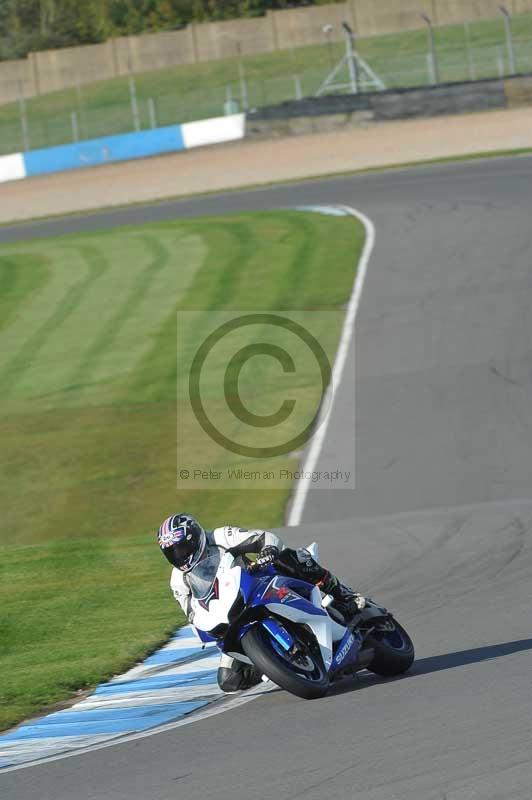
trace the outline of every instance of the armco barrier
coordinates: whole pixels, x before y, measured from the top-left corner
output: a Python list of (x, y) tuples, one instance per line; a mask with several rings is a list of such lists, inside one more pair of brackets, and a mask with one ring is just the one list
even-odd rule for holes
[(245, 132), (245, 114), (238, 114), (180, 125), (174, 125), (148, 131), (112, 136), (23, 153), (0, 157), (0, 182), (15, 180), (45, 174), (162, 154), (207, 145), (243, 139)]

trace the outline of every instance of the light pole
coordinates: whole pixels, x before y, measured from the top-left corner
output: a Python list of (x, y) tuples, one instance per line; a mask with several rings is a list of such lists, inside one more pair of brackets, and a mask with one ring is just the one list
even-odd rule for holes
[(515, 55), (512, 36), (511, 25), (511, 17), (510, 13), (506, 7), (499, 4), (498, 8), (504, 19), (506, 42), (510, 71), (512, 75), (516, 75), (516, 68)]
[(358, 64), (355, 57), (354, 42), (354, 33), (350, 26), (347, 22), (343, 22), (342, 27), (344, 30), (346, 41), (347, 62), (352, 93), (357, 95), (359, 88)]
[(332, 25), (328, 24), (321, 28), (327, 40), (328, 47), (330, 64), (332, 69), (335, 63), (334, 59), (333, 46), (331, 37), (334, 29)]
[(427, 25), (428, 35), (428, 44), (430, 57), (432, 77), (432, 82), (436, 84), (440, 82), (439, 68), (436, 51), (434, 38), (434, 34), (432, 22), (428, 15), (421, 13), (421, 17)]

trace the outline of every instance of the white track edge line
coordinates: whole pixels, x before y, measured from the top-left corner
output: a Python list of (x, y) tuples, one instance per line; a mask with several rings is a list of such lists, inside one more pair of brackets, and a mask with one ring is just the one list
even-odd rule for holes
[[(348, 351), (352, 341), (356, 319), (369, 262), (375, 245), (376, 233), (374, 224), (365, 214), (347, 205), (338, 206), (350, 215), (356, 218), (363, 224), (366, 235), (363, 249), (359, 261), (353, 290), (349, 302), (340, 342), (332, 372), (331, 382), (323, 402), (316, 426), (316, 430), (302, 468), (302, 472), (307, 473), (313, 472), (320, 454), (327, 431), (338, 388), (340, 384), (345, 366)], [(308, 492), (311, 486), (311, 480), (302, 478), (298, 483), (291, 506), (287, 521), (287, 525), (291, 527), (300, 524)]]
[[(358, 264), (356, 277), (342, 330), (342, 334), (333, 369), (329, 396), (325, 398), (318, 421), (318, 429), (304, 464), (304, 470), (313, 469), (319, 457), (328, 426), (338, 386), (343, 374), (348, 350), (351, 342), (368, 266), (375, 245), (376, 233), (374, 224), (366, 215), (354, 208), (346, 205), (335, 205), (363, 223), (366, 235), (364, 246)], [(216, 715), (245, 704), (277, 688), (266, 684), (252, 689), (245, 693), (225, 702), (213, 702), (207, 707), (175, 721), (153, 729), (132, 734), (126, 734), (102, 743), (13, 766), (0, 769), (0, 775), (10, 772), (34, 767), (69, 758), (170, 731), (182, 726)], [(289, 527), (299, 524), (310, 485), (307, 481), (298, 484), (287, 523)]]

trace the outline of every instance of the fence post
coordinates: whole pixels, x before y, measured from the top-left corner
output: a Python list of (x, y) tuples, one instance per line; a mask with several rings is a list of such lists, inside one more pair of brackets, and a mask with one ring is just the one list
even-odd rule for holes
[(436, 78), (434, 70), (434, 62), (430, 52), (426, 52), (427, 69), (428, 79), (430, 84), (435, 85), (436, 83)]
[(469, 22), (465, 22), (464, 25), (466, 45), (468, 65), (469, 75), (470, 80), (472, 81), (476, 80), (476, 74), (473, 54), (471, 46), (470, 26)]
[(500, 4), (499, 10), (503, 16), (505, 29), (506, 43), (510, 73), (514, 76), (516, 73), (516, 67), (515, 56), (511, 26), (511, 17), (510, 13), (506, 7)]
[(239, 63), (238, 65), (239, 69), (240, 91), (242, 107), (246, 112), (249, 108), (248, 88), (245, 73), (245, 68), (242, 59), (241, 50), (241, 46), (239, 42), (237, 46), (239, 57)]
[(432, 20), (425, 14), (421, 14), (420, 16), (427, 25), (428, 45), (428, 51), (427, 55), (430, 60), (429, 75), (431, 75), (431, 81), (434, 85), (440, 82), (439, 68), (435, 44)]
[(157, 123), (157, 119), (155, 103), (154, 98), (150, 97), (147, 102), (148, 102), (148, 113), (150, 121), (151, 128), (154, 129), (158, 127)]
[(238, 103), (233, 99), (233, 95), (231, 86), (227, 84), (226, 89), (226, 99), (224, 105), (224, 115), (231, 115), (239, 112)]
[(83, 133), (83, 137), (86, 139), (90, 138), (88, 126), (86, 109), (84, 95), (78, 70), (76, 73), (76, 91), (79, 115), (79, 120), (81, 123), (81, 129)]
[(136, 132), (140, 131), (140, 119), (137, 96), (136, 89), (136, 85), (135, 80), (133, 75), (129, 75), (129, 86), (131, 106), (134, 128)]
[(301, 83), (301, 79), (299, 75), (294, 75), (295, 93), (295, 99), (300, 101), (303, 97), (302, 87)]
[(77, 112), (73, 110), (70, 114), (72, 131), (73, 142), (79, 142), (79, 128)]
[(22, 142), (24, 151), (28, 151), (30, 148), (29, 129), (26, 103), (22, 88), (20, 81), (17, 82), (18, 88), (19, 111), (21, 124)]
[(503, 78), (505, 73), (504, 55), (500, 46), (496, 46), (498, 74), (499, 78)]

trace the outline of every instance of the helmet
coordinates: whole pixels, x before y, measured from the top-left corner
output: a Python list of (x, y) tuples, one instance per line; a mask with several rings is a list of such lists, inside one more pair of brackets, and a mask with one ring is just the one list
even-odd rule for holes
[(205, 531), (195, 518), (185, 514), (178, 514), (165, 519), (158, 531), (158, 543), (164, 555), (173, 566), (186, 573), (193, 569), (203, 556), (205, 552), (207, 543)]

